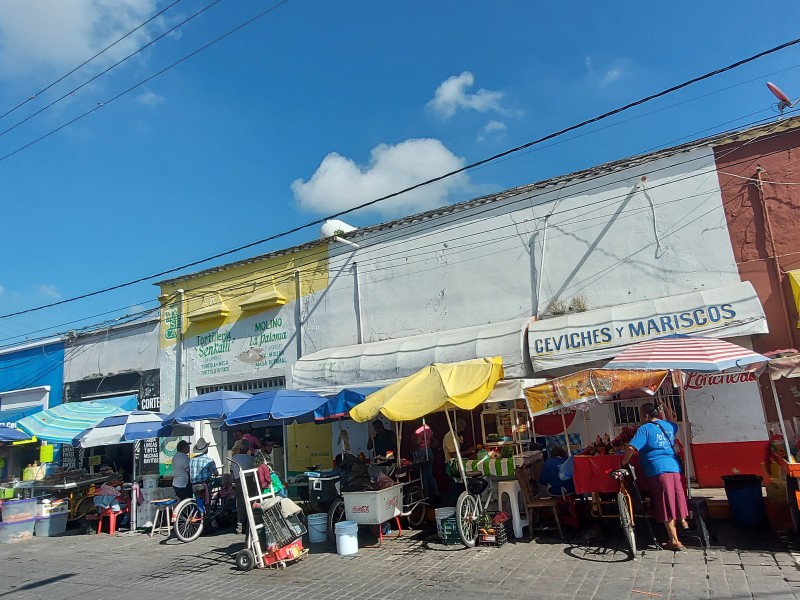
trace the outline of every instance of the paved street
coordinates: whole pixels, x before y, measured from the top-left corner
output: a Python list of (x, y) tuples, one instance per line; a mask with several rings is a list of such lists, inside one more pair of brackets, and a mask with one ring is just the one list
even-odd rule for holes
[[(144, 600), (170, 598), (285, 598), (289, 599), (362, 598), (451, 598), (484, 600), (491, 597), (567, 599), (674, 598), (680, 599), (715, 598), (768, 598), (776, 600), (800, 598), (800, 574), (786, 540), (733, 531), (723, 547), (705, 551), (695, 547), (681, 553), (649, 550), (634, 563), (624, 551), (615, 526), (588, 528), (582, 535), (563, 543), (552, 535), (541, 535), (535, 542), (519, 541), (500, 548), (471, 549), (444, 546), (419, 533), (386, 542), (383, 549), (361, 549), (356, 556), (339, 557), (331, 545), (313, 546), (309, 558), (282, 571), (272, 570), (239, 572), (234, 569), (233, 554), (242, 547), (242, 536), (224, 532), (187, 544), (135, 534), (115, 537), (77, 534), (53, 539), (37, 538), (26, 543), (0, 546), (0, 597), (61, 599), (80, 598), (85, 600), (132, 597)], [(735, 536), (759, 544), (754, 549), (743, 549)]]

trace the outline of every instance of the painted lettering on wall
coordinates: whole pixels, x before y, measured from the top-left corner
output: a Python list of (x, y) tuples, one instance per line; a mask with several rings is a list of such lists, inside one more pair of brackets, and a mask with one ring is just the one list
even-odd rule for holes
[(163, 309), (164, 325), (164, 337), (167, 339), (177, 339), (178, 335), (178, 316), (179, 316), (177, 307), (169, 307)]
[[(735, 320), (736, 312), (732, 305), (726, 304), (712, 305), (687, 311), (682, 311), (629, 322), (622, 322), (537, 338), (533, 339), (532, 346), (535, 354), (550, 354), (573, 350), (588, 350), (607, 345), (621, 345), (670, 334), (716, 328)], [(532, 328), (528, 335), (534, 337), (536, 333)]]
[(751, 372), (733, 373), (717, 373), (713, 374), (697, 373), (692, 372), (687, 374), (687, 380), (684, 389), (701, 389), (706, 386), (735, 384), (749, 382), (756, 382), (757, 378), (755, 374)]

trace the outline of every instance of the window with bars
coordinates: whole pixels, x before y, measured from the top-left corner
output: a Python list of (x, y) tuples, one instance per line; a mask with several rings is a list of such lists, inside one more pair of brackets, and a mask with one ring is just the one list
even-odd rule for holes
[[(637, 425), (641, 423), (641, 416), (639, 408), (646, 402), (656, 402), (655, 397), (654, 399), (638, 401), (636, 404), (628, 403), (621, 403), (617, 402), (613, 403), (615, 419), (616, 425), (624, 426), (625, 425)], [(683, 418), (682, 409), (679, 396), (676, 394), (665, 394), (660, 397), (661, 403), (669, 403), (673, 410), (676, 418), (678, 422), (682, 422)]]
[(253, 380), (241, 382), (234, 382), (216, 385), (206, 386), (201, 386), (196, 389), (198, 395), (216, 391), (237, 391), (251, 393), (256, 393), (272, 389), (286, 388), (286, 378), (282, 376), (276, 377)]

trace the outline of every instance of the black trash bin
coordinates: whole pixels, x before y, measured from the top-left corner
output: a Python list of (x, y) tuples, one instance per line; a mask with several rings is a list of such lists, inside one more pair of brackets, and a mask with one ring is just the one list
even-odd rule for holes
[(732, 517), (737, 524), (745, 526), (751, 526), (763, 523), (766, 519), (766, 514), (762, 491), (762, 477), (754, 474), (734, 474), (722, 476)]

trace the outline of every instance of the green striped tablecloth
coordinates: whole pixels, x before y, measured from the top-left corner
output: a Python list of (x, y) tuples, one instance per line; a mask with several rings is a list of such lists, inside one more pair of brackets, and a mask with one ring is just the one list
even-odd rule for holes
[(479, 471), (485, 475), (497, 477), (513, 477), (515, 474), (515, 465), (513, 456), (508, 458), (488, 459), (483, 461), (473, 460), (468, 460), (464, 461), (465, 471)]

